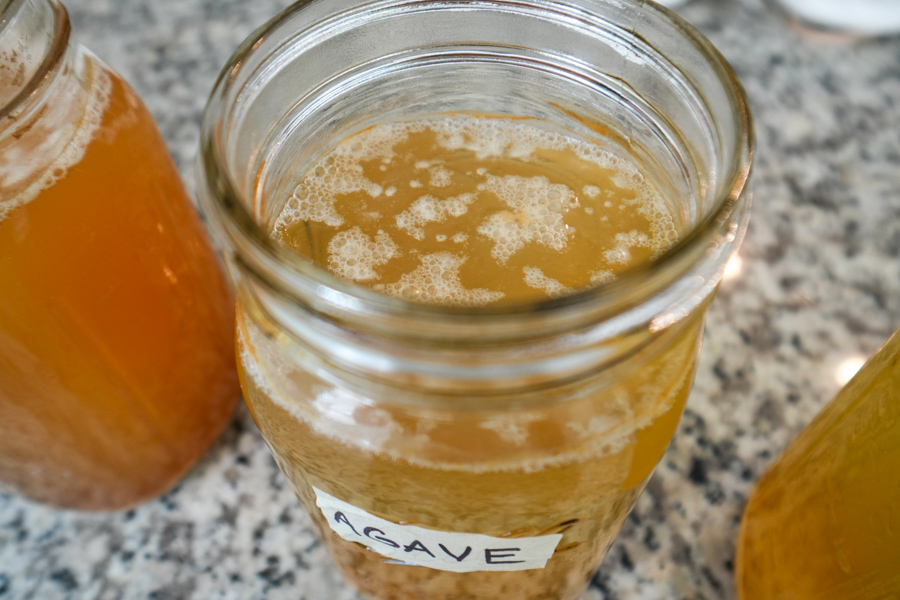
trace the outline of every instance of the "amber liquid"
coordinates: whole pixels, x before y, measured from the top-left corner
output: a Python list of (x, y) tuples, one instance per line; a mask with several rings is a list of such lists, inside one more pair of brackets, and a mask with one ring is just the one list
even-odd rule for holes
[[(257, 423), (339, 567), (364, 596), (385, 600), (572, 599), (581, 594), (673, 435), (692, 381), (702, 325), (702, 310), (662, 334), (627, 365), (577, 383), (539, 392), (532, 407), (509, 410), (486, 395), (482, 409), (455, 411), (446, 397), (432, 408), (396, 402), (391, 392), (333, 385), (314, 375), (322, 367), (273, 326), (248, 296), (238, 308), (238, 342), (242, 387)], [(414, 302), (473, 305), (542, 300), (613, 280), (629, 266), (649, 261), (675, 239), (674, 221), (653, 188), (633, 165), (529, 122), (458, 116), (435, 122), (382, 125), (351, 138), (326, 155), (288, 190), (291, 198), (272, 228), (275, 238), (346, 279)], [(331, 531), (315, 503), (313, 486), (386, 520), (444, 531), (476, 533), (511, 538), (561, 533), (563, 537), (545, 568), (511, 572), (456, 573), (393, 563), (365, 546), (343, 540)]]
[(529, 122), (481, 117), (459, 116), (441, 120), (383, 125), (358, 134), (318, 161), (296, 187), (275, 226), (275, 235), (284, 244), (350, 280), (408, 300), (437, 304), (486, 305), (561, 296), (596, 283), (608, 282), (627, 268), (647, 261), (676, 240), (674, 219), (655, 190), (636, 168), (594, 147), (537, 127)]
[(59, 506), (86, 509), (118, 509), (146, 500), (170, 487), (196, 460), (222, 429), (239, 395), (230, 340), (234, 313), (232, 294), (162, 140), (147, 110), (121, 80), (92, 66), (88, 72), (111, 85), (101, 118), (79, 161), (53, 174), (55, 182), (20, 202), (4, 198), (14, 206), (0, 223), (0, 478), (31, 498)]
[(744, 515), (738, 552), (737, 585), (739, 597), (745, 600), (892, 600), (900, 597), (900, 380), (900, 334), (895, 334), (795, 441), (756, 486)]

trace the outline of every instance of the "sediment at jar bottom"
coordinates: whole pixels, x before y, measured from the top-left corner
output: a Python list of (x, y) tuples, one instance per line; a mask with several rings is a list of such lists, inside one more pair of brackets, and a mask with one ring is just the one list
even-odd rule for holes
[[(239, 305), (238, 320), (239, 367), (245, 398), (278, 463), (312, 519), (318, 533), (346, 578), (367, 597), (380, 600), (573, 599), (581, 595), (673, 435), (691, 384), (702, 319), (697, 318), (662, 348), (644, 368), (611, 388), (598, 389), (577, 399), (534, 410), (531, 414), (457, 415), (450, 405), (436, 411), (421, 412), (368, 397), (357, 402), (296, 366), (292, 371), (277, 355), (279, 337), (262, 335)], [(373, 515), (395, 523), (448, 532), (476, 533), (511, 540), (559, 533), (563, 536), (545, 568), (522, 571), (453, 573), (424, 567), (395, 564), (369, 545), (343, 540), (316, 504), (315, 487)], [(566, 445), (577, 439), (576, 423), (609, 423), (613, 428), (585, 433), (578, 449)], [(631, 394), (632, 406), (645, 406), (650, 414), (639, 416), (622, 412), (622, 394)], [(656, 404), (636, 398), (650, 387)], [(328, 424), (329, 419), (343, 422), (344, 432)], [(659, 387), (645, 385), (645, 378), (654, 379)]]
[[(0, 409), (0, 478), (30, 498), (62, 507), (109, 510), (131, 506), (163, 492), (190, 468), (223, 428), (240, 394), (232, 351), (233, 296), (165, 146), (147, 110), (119, 78), (88, 57), (84, 81), (76, 82), (75, 90), (93, 89), (96, 96), (86, 100), (76, 94), (57, 101), (86, 106), (85, 114), (45, 170), (29, 171), (37, 163), (5, 164), (4, 183), (18, 182), (18, 195), (3, 204), (0, 225)], [(44, 127), (36, 121), (30, 132)]]
[[(324, 437), (295, 419), (244, 378), (245, 393), (263, 433), (274, 447), (277, 461), (315, 524), (317, 532), (346, 578), (366, 596), (380, 600), (459, 600), (490, 599), (503, 600), (574, 599), (580, 595), (643, 488), (643, 482), (626, 490), (619, 487), (626, 478), (633, 459), (629, 447), (616, 454), (554, 468), (482, 473), (433, 469), (398, 461), (376, 453), (368, 453)], [(326, 486), (352, 505), (360, 506), (394, 522), (417, 525), (440, 531), (473, 532), (509, 539), (512, 546), (515, 538), (562, 533), (564, 537), (545, 568), (525, 571), (454, 573), (417, 566), (398, 565), (362, 544), (349, 542), (335, 535), (316, 503), (313, 486)]]

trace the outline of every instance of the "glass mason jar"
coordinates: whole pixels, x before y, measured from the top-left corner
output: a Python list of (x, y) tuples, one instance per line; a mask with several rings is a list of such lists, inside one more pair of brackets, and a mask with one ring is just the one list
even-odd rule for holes
[[(385, 599), (571, 599), (581, 594), (675, 432), (695, 371), (706, 307), (746, 229), (752, 139), (749, 110), (738, 81), (718, 52), (692, 27), (652, 3), (598, 0), (580, 2), (481, 0), (325, 0), (295, 4), (250, 37), (225, 67), (207, 107), (201, 136), (201, 203), (224, 250), (238, 296), (237, 345), (243, 392), (260, 430), (341, 571), (367, 597)], [(647, 168), (679, 221), (680, 239), (653, 262), (632, 268), (613, 282), (554, 299), (497, 306), (459, 307), (415, 303), (356, 286), (282, 246), (271, 233), (289, 195), (278, 192), (339, 141), (374, 125), (424, 115), (473, 113), (541, 119), (585, 141), (614, 145)]]
[(900, 537), (895, 533), (900, 515), (900, 477), (896, 474), (900, 458), (900, 330), (889, 339), (775, 461), (753, 490), (744, 513), (736, 559), (737, 597), (743, 600), (886, 600), (900, 595)]
[(151, 116), (131, 88), (83, 48), (69, 45), (70, 26), (64, 7), (53, 0), (13, 0), (0, 2), (0, 321), (0, 479), (30, 498), (70, 509), (119, 509), (161, 494), (192, 466), (224, 427), (240, 394), (232, 351), (233, 293)]

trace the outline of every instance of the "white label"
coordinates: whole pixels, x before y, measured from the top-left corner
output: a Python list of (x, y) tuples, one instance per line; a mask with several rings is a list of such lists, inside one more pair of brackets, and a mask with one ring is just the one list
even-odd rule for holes
[(372, 550), (401, 563), (460, 573), (478, 571), (514, 571), (544, 568), (563, 535), (557, 534), (523, 538), (502, 538), (473, 533), (444, 532), (410, 525), (399, 525), (372, 515), (315, 488), (317, 503), (332, 530), (345, 540), (362, 543)]

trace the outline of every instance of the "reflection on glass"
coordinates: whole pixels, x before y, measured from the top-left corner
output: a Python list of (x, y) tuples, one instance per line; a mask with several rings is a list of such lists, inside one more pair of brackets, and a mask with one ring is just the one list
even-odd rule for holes
[(836, 374), (836, 381), (842, 386), (848, 383), (861, 368), (865, 362), (866, 358), (859, 356), (854, 356), (843, 361), (838, 367)]
[(731, 257), (726, 266), (723, 276), (724, 281), (732, 280), (740, 275), (742, 270), (742, 259), (737, 253)]

